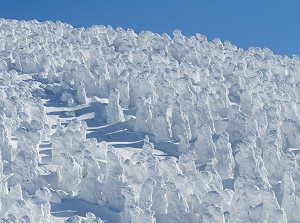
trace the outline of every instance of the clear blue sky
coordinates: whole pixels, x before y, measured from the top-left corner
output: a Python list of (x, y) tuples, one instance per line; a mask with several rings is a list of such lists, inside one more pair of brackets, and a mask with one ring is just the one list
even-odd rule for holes
[(300, 55), (300, 0), (189, 0), (80, 0), (21, 0), (17, 1), (11, 0), (0, 0), (0, 17), (12, 19), (22, 19), (26, 20), (35, 19), (39, 21), (51, 20), (53, 21), (60, 20), (70, 24), (75, 27), (88, 27), (97, 24), (106, 25), (110, 25), (115, 28), (119, 26), (125, 29), (132, 28), (138, 33), (144, 30), (149, 30), (161, 34), (165, 32), (171, 35), (174, 29), (180, 29), (184, 35), (188, 36), (200, 33), (207, 36), (209, 40), (219, 37), (222, 41), (227, 40), (238, 46), (246, 49), (250, 46), (268, 47), (276, 53), (290, 56), (294, 54)]

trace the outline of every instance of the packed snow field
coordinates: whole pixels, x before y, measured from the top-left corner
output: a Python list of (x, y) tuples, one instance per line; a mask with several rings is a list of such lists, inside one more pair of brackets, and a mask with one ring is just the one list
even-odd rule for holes
[(271, 223), (300, 222), (300, 99), (300, 59), (296, 56), (290, 58), (276, 55), (269, 49), (251, 48), (247, 50), (239, 49), (226, 40), (223, 44), (218, 38), (210, 42), (202, 35), (185, 37), (176, 29), (173, 39), (166, 34), (160, 35), (147, 31), (136, 35), (133, 30), (100, 26), (78, 29), (60, 22), (17, 21), (0, 19), (0, 146), (1, 150), (0, 169), (0, 222), (45, 222), (172, 223), (252, 223), (266, 222)]

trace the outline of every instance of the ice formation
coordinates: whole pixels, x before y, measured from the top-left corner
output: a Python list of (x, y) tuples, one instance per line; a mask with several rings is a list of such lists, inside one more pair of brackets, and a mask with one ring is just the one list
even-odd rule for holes
[(110, 93), (109, 99), (109, 103), (106, 108), (107, 118), (107, 122), (109, 123), (113, 123), (125, 121), (123, 111), (121, 106), (119, 105), (120, 97), (119, 91), (116, 89), (112, 89)]
[(156, 223), (183, 222), (187, 223), (288, 222), (300, 222), (300, 140), (299, 136), (300, 118), (299, 112), (300, 106), (300, 58), (276, 55), (269, 49), (252, 47), (247, 50), (238, 48), (229, 42), (216, 39), (210, 42), (202, 35), (186, 37), (176, 29), (171, 37), (166, 34), (159, 35), (148, 31), (137, 34), (132, 30), (100, 26), (85, 28), (75, 28), (61, 22), (20, 21), (0, 19), (0, 215), (0, 222), (121, 222)]

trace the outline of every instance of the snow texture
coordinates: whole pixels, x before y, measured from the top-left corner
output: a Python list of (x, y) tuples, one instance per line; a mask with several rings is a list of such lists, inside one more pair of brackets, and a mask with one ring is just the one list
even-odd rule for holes
[(109, 26), (93, 26), (89, 28), (74, 28), (70, 25), (59, 22), (20, 21), (0, 19), (0, 222), (52, 222), (87, 223), (97, 222), (126, 223), (237, 223), (241, 222), (295, 223), (300, 222), (300, 114), (300, 59), (295, 55), (291, 58), (274, 54), (270, 49), (253, 47), (246, 50), (238, 48), (229, 42), (218, 39), (209, 42), (202, 34), (185, 38), (179, 30), (175, 30), (172, 37), (166, 34), (160, 35), (147, 31), (137, 34), (131, 29), (113, 28)]

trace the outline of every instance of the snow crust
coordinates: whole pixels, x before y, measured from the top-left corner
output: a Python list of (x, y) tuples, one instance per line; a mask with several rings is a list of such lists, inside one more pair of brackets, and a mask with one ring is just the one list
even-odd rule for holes
[(172, 37), (166, 34), (160, 35), (147, 31), (137, 34), (132, 30), (100, 26), (78, 29), (60, 22), (21, 21), (0, 19), (0, 208), (0, 222), (78, 222), (171, 223), (283, 222), (300, 223), (300, 116), (300, 60), (296, 55), (291, 58), (273, 54), (272, 50), (252, 47), (247, 50), (238, 48), (227, 41), (223, 42), (217, 39), (210, 42), (201, 34), (189, 37), (183, 36), (179, 30), (175, 30)]

